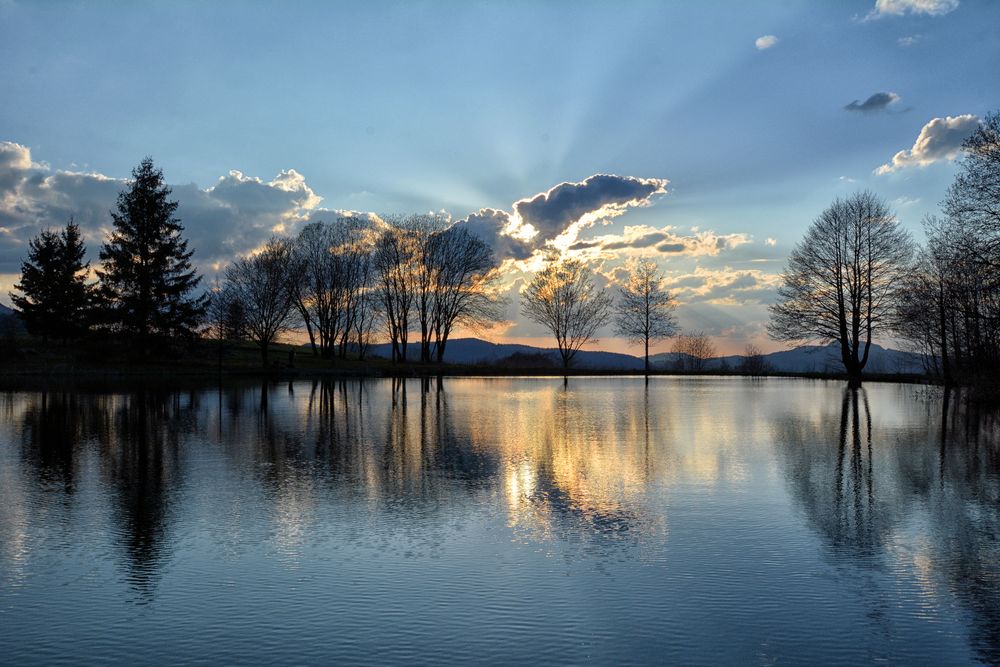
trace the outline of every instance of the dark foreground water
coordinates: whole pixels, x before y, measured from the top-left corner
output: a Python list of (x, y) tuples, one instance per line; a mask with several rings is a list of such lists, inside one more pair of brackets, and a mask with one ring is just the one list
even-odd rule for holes
[(117, 394), (17, 393), (0, 395), (0, 664), (108, 662), (307, 663), (525, 662), (854, 663), (956, 664), (1000, 661), (1000, 429), (992, 417), (925, 388), (873, 384), (856, 393), (835, 382), (691, 378), (613, 379), (467, 379), (391, 382), (387, 380), (258, 385), (207, 391)]

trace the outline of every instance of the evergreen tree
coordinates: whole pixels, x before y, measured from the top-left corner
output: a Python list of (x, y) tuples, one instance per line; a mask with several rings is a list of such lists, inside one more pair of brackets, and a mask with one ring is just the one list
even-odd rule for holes
[(187, 250), (187, 240), (182, 237), (183, 227), (175, 214), (178, 203), (169, 199), (172, 190), (165, 185), (162, 170), (155, 168), (152, 159), (147, 156), (132, 173), (133, 180), (127, 189), (119, 193), (116, 210), (112, 212), (114, 229), (101, 251), (102, 268), (97, 272), (101, 283), (101, 295), (110, 324), (137, 338), (144, 350), (153, 336), (190, 336), (205, 312), (207, 296), (195, 297), (191, 294), (201, 280), (191, 265), (190, 259), (194, 251)]
[(85, 249), (78, 227), (71, 218), (60, 234), (46, 229), (29, 242), (29, 258), (22, 263), (21, 281), (13, 287), (21, 294), (11, 293), (11, 298), (30, 333), (42, 336), (45, 341), (50, 335), (65, 338), (82, 333), (86, 328), (91, 300), (92, 289), (86, 282), (89, 263), (84, 263)]

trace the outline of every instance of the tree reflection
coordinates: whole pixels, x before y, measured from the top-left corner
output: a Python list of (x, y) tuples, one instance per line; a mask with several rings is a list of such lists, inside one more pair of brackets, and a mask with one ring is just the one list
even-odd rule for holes
[[(895, 435), (876, 427), (865, 390), (846, 389), (841, 400), (838, 435), (832, 437), (830, 420), (811, 422), (799, 418), (783, 421), (779, 449), (786, 461), (786, 480), (796, 501), (804, 508), (810, 524), (826, 540), (837, 563), (878, 567), (903, 559), (913, 559), (903, 564), (927, 575), (934, 574), (946, 581), (949, 589), (973, 614), (973, 640), (981, 655), (991, 660), (1000, 654), (1000, 490), (1000, 439), (995, 415), (945, 391), (937, 404), (929, 403), (925, 421)], [(920, 552), (911, 555), (897, 548), (909, 521), (920, 520), (928, 538), (920, 541)]]

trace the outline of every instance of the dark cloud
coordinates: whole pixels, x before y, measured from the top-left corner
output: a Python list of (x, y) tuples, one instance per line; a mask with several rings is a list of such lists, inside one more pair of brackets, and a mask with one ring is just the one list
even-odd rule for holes
[(589, 214), (604, 210), (610, 215), (618, 214), (629, 207), (645, 205), (653, 195), (665, 193), (667, 181), (662, 179), (649, 179), (603, 174), (598, 174), (576, 183), (563, 182), (547, 191), (515, 203), (514, 210), (524, 223), (531, 224), (538, 232), (542, 240), (554, 239), (571, 225)]
[(844, 107), (845, 110), (850, 111), (866, 113), (872, 113), (885, 110), (890, 105), (898, 101), (900, 98), (895, 92), (877, 92), (862, 102), (855, 100)]
[(664, 253), (677, 253), (684, 252), (688, 247), (683, 243), (662, 243), (656, 247), (657, 250)]

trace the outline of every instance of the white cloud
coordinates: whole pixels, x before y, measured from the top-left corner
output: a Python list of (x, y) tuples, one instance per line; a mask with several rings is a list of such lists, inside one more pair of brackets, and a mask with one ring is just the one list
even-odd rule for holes
[(876, 0), (875, 6), (865, 19), (873, 19), (891, 16), (901, 16), (907, 14), (912, 14), (934, 16), (940, 16), (955, 10), (959, 5), (959, 0)]
[[(225, 264), (235, 255), (250, 251), (275, 232), (292, 233), (308, 219), (336, 219), (342, 213), (319, 208), (320, 199), (306, 183), (302, 175), (292, 169), (280, 172), (271, 182), (233, 170), (211, 187), (203, 189), (193, 184), (173, 185), (172, 198), (179, 202), (178, 212), (195, 252), (194, 260), (204, 270)], [(17, 271), (29, 239), (46, 226), (62, 226), (71, 215), (81, 227), (93, 262), (111, 224), (109, 210), (113, 208), (118, 192), (126, 186), (127, 179), (110, 177), (103, 174), (53, 170), (48, 165), (33, 161), (30, 148), (11, 142), (0, 142), (0, 273)]]
[(913, 46), (917, 44), (922, 39), (922, 35), (913, 35), (909, 36), (904, 36), (897, 39), (897, 45), (904, 48), (908, 48)]
[(773, 35), (765, 35), (757, 38), (755, 41), (755, 45), (757, 49), (762, 51), (774, 47), (779, 41), (777, 37)]
[(772, 247), (776, 246), (777, 242), (777, 240), (771, 237), (769, 237), (765, 239), (765, 244), (770, 247)]
[(952, 160), (958, 156), (963, 141), (974, 132), (978, 125), (978, 118), (970, 113), (958, 116), (933, 119), (923, 126), (912, 148), (897, 152), (889, 163), (883, 164), (874, 171), (877, 176), (894, 172), (904, 168), (915, 166), (924, 167), (939, 161)]

